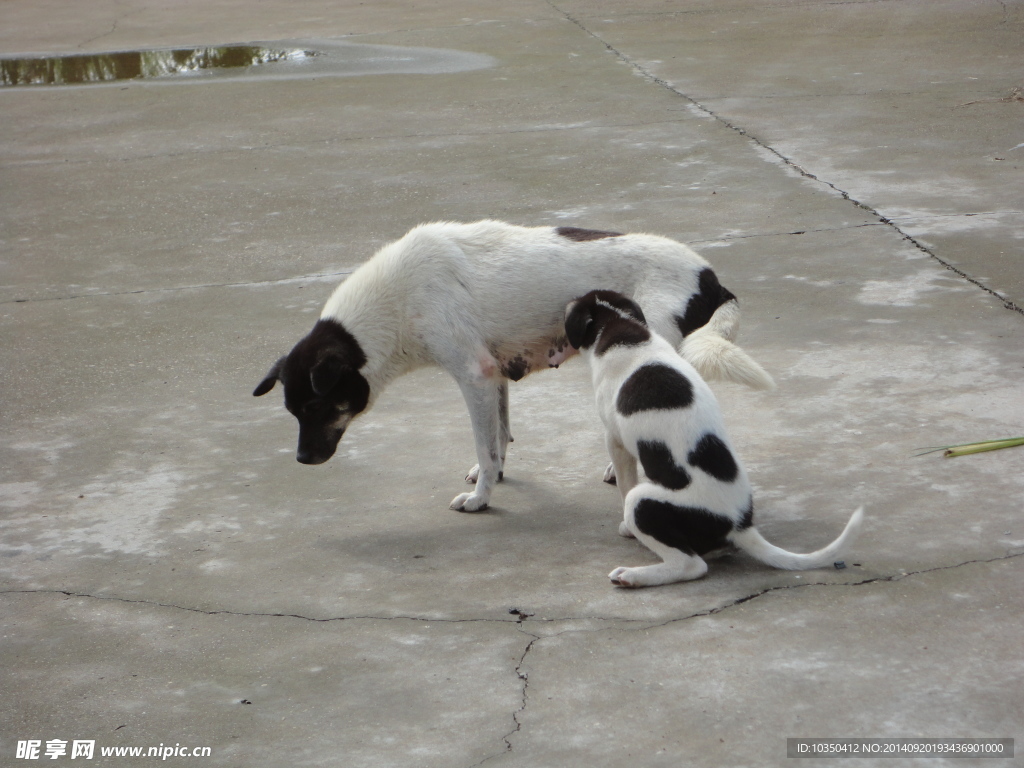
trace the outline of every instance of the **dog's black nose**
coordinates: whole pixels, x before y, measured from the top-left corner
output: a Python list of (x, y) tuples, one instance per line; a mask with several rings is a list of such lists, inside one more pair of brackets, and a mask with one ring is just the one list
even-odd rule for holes
[(316, 465), (324, 462), (323, 458), (317, 456), (309, 451), (301, 450), (296, 453), (296, 458), (299, 463), (310, 465)]

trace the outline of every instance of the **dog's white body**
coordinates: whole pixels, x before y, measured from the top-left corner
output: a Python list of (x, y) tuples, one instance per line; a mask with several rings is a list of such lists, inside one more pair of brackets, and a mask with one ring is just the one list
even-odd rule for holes
[[(774, 386), (769, 376), (732, 342), (739, 322), (736, 299), (719, 285), (706, 261), (686, 246), (664, 237), (547, 227), (524, 228), (493, 220), (470, 224), (440, 223), (421, 225), (379, 251), (338, 287), (322, 310), (321, 320), (339, 324), (354, 338), (366, 359), (358, 372), (370, 386), (368, 408), (391, 379), (420, 366), (439, 365), (455, 378), (467, 402), (474, 432), (478, 463), (466, 478), (477, 486), (452, 500), (452, 508), (473, 512), (486, 507), (500, 474), (509, 440), (507, 380), (516, 380), (534, 370), (556, 366), (575, 352), (566, 341), (563, 322), (565, 303), (593, 288), (611, 288), (642, 302), (652, 326), (677, 345), (683, 342), (682, 317), (689, 304), (711, 295), (713, 309), (700, 318), (701, 327), (687, 334), (686, 351), (709, 378), (725, 378), (764, 388)], [(283, 357), (255, 394), (266, 392), (287, 365)], [(335, 421), (341, 433), (354, 413)]]
[[(614, 465), (624, 505), (624, 519), (619, 533), (637, 538), (665, 561), (659, 565), (614, 569), (609, 575), (615, 584), (630, 587), (650, 586), (699, 578), (708, 570), (702, 555), (732, 544), (773, 567), (794, 570), (817, 568), (832, 564), (840, 553), (852, 543), (862, 520), (862, 509), (856, 510), (839, 538), (825, 548), (810, 554), (795, 554), (768, 543), (753, 525), (752, 491), (747, 474), (731, 446), (715, 395), (692, 365), (676, 353), (675, 347), (655, 332), (639, 343), (629, 325), (644, 326), (635, 319), (640, 309), (627, 313), (599, 299), (596, 304), (616, 312), (622, 320), (613, 319), (612, 327), (599, 330), (595, 341), (582, 350), (591, 367), (597, 408), (606, 429), (606, 443)], [(648, 476), (646, 482), (638, 483), (638, 460)], [(601, 337), (618, 333), (621, 339)], [(639, 396), (643, 407), (635, 410)]]

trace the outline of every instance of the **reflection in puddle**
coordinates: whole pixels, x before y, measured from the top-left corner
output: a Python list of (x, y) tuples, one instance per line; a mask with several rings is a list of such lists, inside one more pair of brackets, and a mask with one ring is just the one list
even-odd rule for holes
[(134, 81), (157, 83), (207, 82), (214, 80), (290, 79), (316, 77), (356, 76), (374, 74), (435, 74), (468, 71), (493, 66), (495, 61), (486, 55), (443, 49), (360, 44), (331, 40), (308, 40), (211, 47), (0, 59), (0, 86), (67, 86)]
[(275, 62), (299, 60), (317, 55), (315, 51), (299, 50), (274, 50), (266, 48), (239, 45), (222, 47), (168, 50), (160, 50), (0, 60), (0, 76), (3, 86), (48, 85), (64, 85), (155, 78), (198, 73), (204, 70), (251, 67)]

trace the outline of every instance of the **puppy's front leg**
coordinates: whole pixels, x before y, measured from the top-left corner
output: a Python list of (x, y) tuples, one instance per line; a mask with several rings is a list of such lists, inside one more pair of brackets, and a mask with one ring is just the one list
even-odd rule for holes
[(458, 382), (470, 413), (478, 461), (478, 474), (474, 491), (457, 495), (449, 507), (457, 510), (471, 512), (482, 510), (488, 506), (491, 493), (501, 470), (501, 458), (499, 446), (499, 418), (500, 384), (492, 379), (479, 379), (469, 382)]
[[(636, 486), (638, 481), (637, 468), (637, 461), (628, 451), (617, 438), (606, 432), (606, 445), (612, 460), (609, 471), (614, 470), (613, 478), (617, 477), (617, 484), (621, 492), (624, 503), (626, 496), (631, 489)], [(622, 537), (634, 538), (634, 534), (624, 521), (619, 524), (618, 532)]]
[(625, 447), (618, 438), (610, 433), (606, 433), (606, 445), (614, 468), (617, 485), (624, 501), (629, 491), (637, 485), (638, 481), (637, 460)]

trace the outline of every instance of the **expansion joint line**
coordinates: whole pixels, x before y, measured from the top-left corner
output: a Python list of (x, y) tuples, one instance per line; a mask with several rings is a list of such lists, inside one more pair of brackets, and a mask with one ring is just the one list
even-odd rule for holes
[(753, 135), (749, 131), (725, 118), (697, 100), (681, 91), (668, 81), (658, 77), (633, 59), (616, 48), (584, 25), (580, 20), (548, 0), (550, 6), (585, 33), (603, 45), (607, 50), (650, 82), (668, 90), (686, 101), (694, 108), (740, 135), (745, 137), (765, 151), (775, 156), (783, 164), (805, 178), (828, 187), (842, 198), (874, 217), (897, 233), (900, 237), (947, 269), (1000, 301), (1005, 308), (1024, 315), (1024, 308), (1014, 302), (939, 256), (932, 250), (901, 228), (896, 222), (880, 213), (877, 209), (852, 197), (848, 192), (808, 171), (770, 145)]
[(873, 584), (894, 583), (912, 577), (937, 572), (957, 569), (969, 565), (993, 563), (1024, 557), (1024, 551), (1007, 554), (993, 558), (977, 559), (954, 564), (870, 578), (859, 581), (834, 583), (811, 582), (801, 584), (769, 587), (715, 608), (699, 612), (683, 617), (671, 619), (659, 624), (649, 625), (646, 629), (653, 629), (697, 618), (712, 616), (772, 593), (814, 587), (850, 587), (854, 588)]

